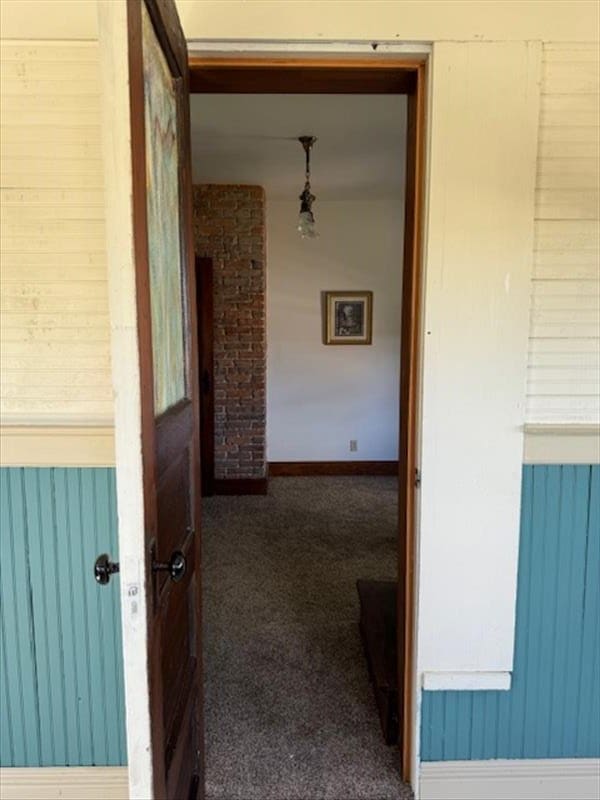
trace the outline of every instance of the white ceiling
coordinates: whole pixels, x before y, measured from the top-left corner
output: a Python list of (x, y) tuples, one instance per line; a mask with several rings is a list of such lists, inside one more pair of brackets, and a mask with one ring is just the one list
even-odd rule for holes
[(313, 135), (318, 138), (311, 155), (312, 191), (321, 200), (335, 200), (386, 197), (403, 191), (406, 130), (406, 97), (397, 95), (290, 95), (206, 94), (191, 96), (191, 113), (193, 176), (195, 183), (236, 183), (262, 185), (270, 198), (296, 200), (302, 190), (304, 181), (304, 152), (297, 138), (302, 135)]

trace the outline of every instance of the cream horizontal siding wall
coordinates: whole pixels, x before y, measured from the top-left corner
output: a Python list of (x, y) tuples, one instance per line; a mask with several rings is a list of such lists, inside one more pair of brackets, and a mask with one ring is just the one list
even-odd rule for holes
[(112, 412), (101, 148), (99, 58), (97, 43), (3, 43), (1, 49), (1, 223), (2, 367), (1, 408), (3, 424), (79, 424), (111, 422)]
[[(112, 424), (112, 414), (102, 178), (98, 46), (96, 42), (4, 42), (2, 46), (1, 176), (2, 330), (1, 340), (2, 378), (0, 393), (2, 423), (12, 425)], [(531, 423), (598, 422), (598, 383), (598, 49), (596, 44), (545, 44), (535, 213), (536, 223), (529, 365), (527, 422)]]
[(597, 44), (546, 44), (544, 48), (535, 217), (534, 275), (531, 302), (530, 350), (528, 376), (528, 421), (534, 423), (598, 423), (600, 414), (599, 379), (600, 360), (599, 273), (599, 69)]

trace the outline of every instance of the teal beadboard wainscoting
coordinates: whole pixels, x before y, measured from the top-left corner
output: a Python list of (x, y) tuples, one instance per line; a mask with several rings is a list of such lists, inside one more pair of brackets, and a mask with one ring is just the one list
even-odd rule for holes
[(98, 553), (107, 552), (117, 559), (117, 534), (114, 469), (94, 468), (4, 468), (0, 470), (1, 545), (0, 766), (121, 765), (126, 763), (120, 611), (117, 580), (99, 588), (93, 577), (93, 563)]
[[(126, 763), (118, 578), (105, 587), (96, 586), (91, 572), (98, 553), (107, 552), (117, 559), (114, 468), (3, 468), (0, 472), (1, 544), (0, 762), (1, 766), (118, 765)], [(510, 692), (423, 692), (421, 757), (424, 761), (498, 759), (596, 757), (600, 755), (600, 510), (600, 466), (528, 466), (524, 466), (514, 674)]]
[(600, 757), (600, 466), (537, 466), (524, 466), (514, 668), (511, 691), (458, 691), (422, 692), (421, 757), (423, 761)]

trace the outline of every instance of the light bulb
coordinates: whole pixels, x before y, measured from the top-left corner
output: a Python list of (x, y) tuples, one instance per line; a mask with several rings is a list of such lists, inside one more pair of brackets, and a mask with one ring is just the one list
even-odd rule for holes
[(315, 221), (312, 212), (308, 211), (303, 211), (299, 213), (298, 224), (298, 230), (302, 237), (303, 238), (317, 238), (318, 234), (315, 227)]

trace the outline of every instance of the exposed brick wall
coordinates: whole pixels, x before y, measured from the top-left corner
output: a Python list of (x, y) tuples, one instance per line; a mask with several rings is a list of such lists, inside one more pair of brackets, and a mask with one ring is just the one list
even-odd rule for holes
[(265, 198), (262, 187), (234, 185), (202, 185), (194, 187), (194, 236), (196, 254), (213, 258), (214, 286), (214, 334), (215, 448), (215, 478), (220, 479), (243, 478), (261, 478), (266, 476), (266, 312), (265, 303), (266, 281)]

